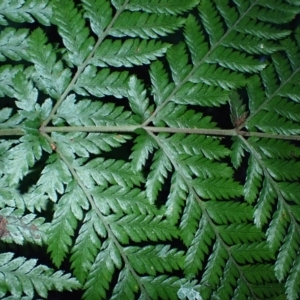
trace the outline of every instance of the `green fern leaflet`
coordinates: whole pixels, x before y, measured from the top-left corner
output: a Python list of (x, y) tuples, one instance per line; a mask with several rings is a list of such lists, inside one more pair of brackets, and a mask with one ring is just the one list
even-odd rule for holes
[(187, 299), (191, 300), (228, 299), (281, 299), (296, 300), (300, 298), (300, 59), (299, 0), (14, 0), (2, 0), (0, 4), (0, 212), (0, 299), (54, 299), (59, 292), (63, 298), (94, 300), (99, 299)]

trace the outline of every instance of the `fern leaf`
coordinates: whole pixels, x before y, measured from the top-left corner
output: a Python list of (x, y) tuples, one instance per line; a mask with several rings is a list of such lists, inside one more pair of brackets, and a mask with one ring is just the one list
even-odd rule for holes
[(113, 294), (111, 298), (112, 300), (123, 299), (134, 300), (135, 296), (134, 292), (137, 292), (138, 288), (136, 281), (134, 277), (128, 268), (123, 268), (120, 273), (118, 278), (118, 282), (116, 286), (114, 287)]
[(58, 27), (58, 33), (62, 36), (64, 44), (68, 51), (66, 58), (69, 64), (73, 64), (77, 66), (81, 65), (88, 55), (90, 51), (93, 47), (95, 42), (93, 37), (89, 37), (89, 29), (85, 27), (85, 23), (83, 17), (79, 11), (74, 7), (73, 1), (63, 0), (63, 5), (60, 1), (59, 4), (54, 2), (54, 6), (53, 21)]
[(244, 267), (243, 268), (244, 273), (247, 278), (248, 281), (255, 284), (261, 284), (265, 282), (269, 282), (276, 281), (276, 277), (274, 275), (274, 266), (265, 264), (266, 265), (260, 264), (257, 264), (253, 265), (248, 265)]
[(214, 297), (218, 299), (228, 299), (232, 298), (234, 290), (233, 290), (232, 286), (236, 286), (236, 282), (239, 277), (239, 273), (232, 259), (228, 259), (223, 272), (223, 276), (224, 277), (220, 278), (220, 283), (218, 287), (213, 294), (213, 298)]
[[(112, 215), (111, 217), (108, 217), (111, 223), (111, 228), (114, 234), (119, 240), (121, 243), (128, 244), (129, 238), (135, 242), (146, 241), (148, 238), (152, 241), (164, 240), (169, 240), (173, 237), (177, 237), (178, 233), (175, 227), (171, 225), (164, 220), (163, 221), (161, 216), (154, 217), (153, 215), (138, 215), (130, 214), (132, 215), (127, 215), (121, 218), (117, 216)], [(117, 222), (112, 222), (112, 221), (117, 218)], [(149, 231), (149, 227), (151, 230)]]
[(183, 134), (174, 134), (167, 139), (167, 142), (171, 145), (176, 148), (177, 153), (181, 154), (198, 155), (202, 155), (210, 159), (219, 159), (227, 156), (231, 152), (223, 146), (220, 141), (211, 137), (204, 137), (200, 135), (195, 135), (191, 134), (187, 136)]
[(84, 160), (80, 159), (76, 161), (77, 166), (76, 169), (78, 175), (88, 188), (92, 188), (96, 185), (107, 186), (108, 183), (113, 184), (117, 184), (124, 187), (132, 187), (135, 185), (139, 186), (143, 180), (141, 174), (133, 172), (130, 165), (121, 160), (116, 161), (112, 159), (105, 160), (104, 158), (99, 157), (95, 159), (90, 161), (83, 165)]
[(58, 149), (63, 152), (65, 156), (71, 158), (71, 160), (75, 158), (74, 154), (75, 154), (81, 157), (89, 157), (90, 153), (95, 154), (99, 154), (103, 152), (107, 152), (112, 150), (112, 148), (118, 148), (130, 138), (130, 136), (121, 134), (114, 136), (109, 134), (101, 133), (92, 133), (88, 134), (82, 133), (74, 133), (62, 134), (56, 133), (51, 135)]
[(195, 233), (198, 227), (202, 212), (194, 196), (195, 195), (189, 194), (186, 200), (186, 204), (183, 213), (180, 224), (180, 234), (183, 241), (186, 246), (190, 246), (192, 242), (194, 237), (194, 233)]
[(252, 204), (256, 199), (262, 180), (262, 169), (258, 162), (252, 157), (251, 155), (248, 161), (248, 166), (247, 170), (246, 181), (244, 187), (244, 192), (245, 200), (250, 204)]
[(131, 67), (137, 65), (150, 64), (151, 61), (156, 59), (157, 57), (161, 57), (167, 50), (170, 46), (169, 44), (158, 42), (151, 40), (150, 41), (135, 39), (128, 39), (124, 41), (124, 42), (120, 40), (114, 41), (106, 39), (97, 49), (94, 56), (90, 61), (90, 63), (96, 66), (105, 67), (109, 65), (116, 67)]
[(161, 124), (165, 124), (170, 127), (185, 128), (216, 128), (216, 123), (212, 121), (211, 117), (205, 116), (201, 113), (196, 113), (195, 110), (189, 109), (184, 105), (175, 105), (174, 103), (170, 102), (158, 113), (154, 120), (155, 124), (158, 126)]
[(215, 234), (205, 217), (202, 217), (199, 224), (199, 227), (195, 235), (192, 243), (187, 252), (184, 266), (185, 274), (187, 278), (192, 278), (196, 276), (200, 269), (201, 271), (205, 253), (207, 255), (209, 251), (208, 248), (212, 243), (212, 239), (214, 238)]
[(154, 203), (155, 199), (156, 199), (158, 194), (161, 190), (164, 183), (168, 175), (168, 170), (169, 172), (173, 169), (168, 158), (163, 151), (159, 150), (154, 153), (153, 163), (151, 167), (151, 170), (148, 176), (146, 183), (146, 192), (147, 196), (150, 201), (150, 203)]
[(80, 95), (87, 96), (90, 94), (97, 97), (103, 97), (106, 95), (112, 95), (117, 98), (122, 98), (127, 96), (128, 82), (128, 72), (115, 72), (111, 73), (108, 69), (103, 69), (97, 73), (97, 68), (89, 64), (85, 69), (80, 75), (74, 87), (74, 91)]
[(114, 252), (119, 251), (115, 247), (113, 243), (109, 242), (105, 242), (102, 246), (99, 253), (96, 258), (95, 262), (94, 262), (88, 275), (87, 281), (84, 286), (85, 292), (82, 299), (88, 299), (92, 300), (93, 299), (98, 298), (102, 299), (106, 297), (106, 291), (109, 287), (109, 284), (111, 280), (116, 267), (121, 267), (118, 265), (116, 266), (112, 256)]
[(72, 180), (70, 172), (67, 167), (56, 154), (52, 154), (48, 160), (49, 164), (43, 169), (42, 174), (37, 184), (40, 186), (39, 189), (44, 192), (47, 193), (50, 199), (55, 202), (57, 201), (57, 193), (61, 194), (65, 191), (64, 184), (68, 184)]
[(115, 37), (124, 37), (122, 36), (138, 37), (146, 39), (151, 38), (156, 38), (160, 36), (164, 36), (170, 33), (172, 33), (182, 25), (184, 21), (184, 19), (178, 17), (160, 14), (151, 14), (139, 12), (123, 12), (119, 17), (114, 24), (112, 28), (109, 32), (109, 34)]
[(171, 223), (172, 224), (176, 224), (178, 221), (183, 210), (182, 205), (183, 207), (185, 203), (184, 203), (187, 197), (186, 193), (187, 191), (187, 187), (185, 183), (181, 180), (181, 176), (176, 172), (177, 173), (174, 173), (171, 179), (171, 183), (170, 192), (167, 201), (165, 205), (166, 206), (166, 210), (165, 214)]
[(33, 298), (35, 291), (43, 298), (47, 298), (48, 291), (54, 288), (59, 291), (66, 290), (77, 289), (81, 286), (74, 278), (70, 278), (70, 274), (65, 274), (65, 276), (61, 270), (54, 273), (54, 271), (43, 265), (36, 266), (37, 260), (33, 259), (26, 260), (24, 257), (20, 257), (13, 259), (13, 253), (0, 253), (0, 259), (1, 263), (0, 268), (2, 274), (1, 285), (12, 294), (15, 298), (20, 298), (24, 293), (29, 299)]
[(95, 200), (96, 205), (103, 215), (108, 215), (112, 212), (117, 213), (121, 211), (125, 214), (150, 214), (159, 213), (155, 206), (151, 205), (148, 200), (145, 193), (139, 189), (131, 189), (127, 186), (123, 187), (116, 185), (108, 188), (103, 189), (103, 187), (96, 187), (91, 190), (91, 194), (92, 194)]
[(158, 61), (157, 61), (151, 64), (150, 72), (150, 76), (152, 85), (152, 91), (154, 98), (154, 102), (158, 105), (159, 105), (164, 102), (169, 95), (173, 89), (174, 87), (173, 83), (169, 83), (168, 75), (167, 74), (163, 67), (162, 63)]
[[(96, 126), (94, 125), (102, 126), (110, 124), (113, 125), (119, 125), (132, 124), (133, 122), (129, 112), (123, 111), (122, 107), (115, 107), (115, 105), (111, 103), (103, 104), (100, 102), (93, 102), (90, 100), (82, 100), (75, 104), (76, 99), (74, 94), (69, 96), (68, 96), (58, 111), (57, 116), (54, 122), (58, 123), (62, 120), (66, 121), (71, 125), (75, 125)], [(71, 108), (73, 112), (70, 116), (69, 112)]]
[(295, 14), (299, 13), (299, 9), (295, 6), (290, 5), (286, 5), (280, 1), (276, 1), (272, 3), (271, 1), (265, 1), (261, 3), (260, 2), (261, 7), (257, 6), (253, 7), (250, 11), (249, 14), (252, 18), (256, 18), (262, 21), (276, 24), (285, 23), (290, 21), (294, 18), (294, 14)]
[(221, 237), (226, 243), (226, 244), (230, 245), (255, 242), (261, 241), (263, 239), (264, 235), (261, 230), (254, 226), (250, 224), (230, 224), (229, 226), (225, 225), (222, 225), (218, 226), (218, 231)]
[(0, 18), (0, 25), (7, 25), (7, 20), (5, 20), (4, 15), (8, 19), (12, 21), (21, 23), (26, 22), (32, 23), (35, 21), (34, 18), (38, 20), (41, 24), (46, 25), (50, 25), (52, 18), (52, 10), (51, 5), (48, 4), (49, 0), (36, 1), (38, 0), (30, 0), (25, 2), (22, 0), (17, 0), (12, 2), (9, 0), (4, 0), (0, 5), (0, 9), (1, 13)]
[(20, 139), (20, 143), (9, 150), (5, 168), (7, 172), (8, 176), (8, 181), (10, 185), (16, 184), (28, 173), (30, 168), (34, 165), (35, 161), (41, 158), (42, 152), (39, 141), (38, 137), (34, 135), (29, 135)]
[(286, 234), (288, 223), (290, 221), (288, 216), (287, 213), (280, 203), (278, 206), (279, 206), (275, 213), (274, 214), (272, 220), (266, 233), (268, 242), (270, 247), (274, 250), (278, 250)]
[(27, 47), (27, 43), (26, 39), (28, 35), (28, 30), (24, 29), (15, 30), (14, 28), (10, 28), (8, 27), (3, 30), (0, 35), (0, 61), (5, 61), (6, 57), (10, 59), (18, 61), (22, 59), (26, 59), (27, 58), (27, 54), (25, 50), (23, 49)]
[(260, 38), (269, 39), (274, 39), (274, 40), (283, 38), (289, 35), (290, 31), (288, 30), (277, 29), (276, 27), (268, 25), (268, 23), (265, 24), (252, 19), (250, 17), (246, 17), (239, 23), (238, 30), (239, 32), (246, 33), (256, 36)]
[(231, 154), (231, 161), (235, 169), (239, 168), (241, 166), (242, 160), (244, 156), (244, 149), (242, 141), (239, 139), (234, 137), (232, 138), (233, 142), (232, 147), (231, 145), (232, 150), (230, 156)]
[(97, 217), (95, 212), (90, 211), (85, 215), (84, 223), (80, 230), (79, 234), (76, 240), (75, 244), (72, 249), (72, 254), (71, 259), (72, 263), (72, 267), (76, 276), (80, 283), (84, 283), (92, 266), (94, 260), (101, 246), (101, 243), (97, 235), (97, 234), (102, 234), (102, 232), (98, 232), (99, 227), (103, 226)]
[(175, 0), (171, 2), (167, 0), (154, 0), (146, 1), (134, 0), (132, 1), (126, 5), (126, 8), (131, 11), (137, 11), (142, 10), (149, 13), (173, 14), (178, 14), (186, 11), (194, 7), (198, 2), (197, 0), (188, 0), (183, 3), (182, 1), (176, 0)]
[(260, 192), (254, 214), (254, 221), (256, 225), (260, 228), (265, 224), (266, 224), (271, 215), (272, 205), (273, 204), (275, 200), (276, 194), (273, 187), (270, 182), (270, 181), (265, 178), (263, 182), (263, 186)]
[(223, 268), (225, 265), (225, 260), (228, 259), (228, 254), (220, 242), (216, 242), (213, 247), (213, 249), (212, 253), (209, 258), (203, 275), (201, 280), (201, 284), (206, 285), (206, 284), (214, 288), (219, 284), (220, 279), (219, 279), (222, 274), (223, 270)]
[(299, 268), (300, 264), (299, 261), (299, 257), (298, 255), (292, 267), (290, 276), (288, 277), (286, 285), (287, 295), (289, 299), (296, 300), (299, 295), (300, 290), (299, 289), (299, 281), (300, 275)]
[[(177, 45), (170, 48), (167, 54), (168, 63), (169, 63), (172, 74), (172, 78), (175, 84), (176, 85), (177, 85), (184, 80), (187, 75), (191, 72), (191, 67), (188, 63), (188, 57), (185, 44), (181, 43)], [(183, 58), (180, 60), (178, 60), (177, 54), (178, 55)]]
[(293, 262), (296, 258), (297, 254), (297, 251), (299, 247), (299, 237), (295, 230), (297, 229), (292, 225), (290, 225), (289, 228), (288, 232), (284, 240), (277, 258), (275, 265), (275, 272), (276, 276), (281, 283), (285, 277), (286, 278), (287, 275), (291, 269)]
[(135, 115), (134, 117), (138, 123), (141, 123), (145, 121), (150, 115), (151, 114), (149, 104), (149, 100), (146, 96), (146, 90), (144, 89), (144, 85), (135, 77), (134, 76), (130, 78), (129, 83), (128, 97), (130, 106)]
[(230, 178), (221, 178), (217, 179), (213, 178), (208, 178), (206, 179), (195, 179), (193, 182), (194, 186), (195, 184), (195, 189), (200, 197), (207, 199), (215, 200), (220, 199), (228, 199), (233, 197), (237, 197), (242, 195), (242, 186), (237, 183)]
[(241, 74), (230, 71), (224, 68), (218, 67), (214, 64), (204, 64), (206, 63), (200, 65), (190, 77), (190, 81), (196, 83), (203, 82), (208, 85), (218, 86), (224, 89), (225, 91), (228, 90), (241, 87), (245, 85), (246, 81), (245, 77)]
[[(206, 86), (211, 84), (205, 80), (210, 80), (208, 74), (206, 74), (206, 79), (202, 79), (207, 85), (201, 83), (195, 84), (188, 82), (180, 87), (177, 92), (171, 100), (178, 104), (186, 104), (208, 106), (219, 106), (227, 101), (228, 94), (226, 90), (223, 90), (218, 87)], [(219, 80), (217, 85), (223, 85)]]
[(103, 33), (106, 27), (108, 26), (112, 19), (112, 9), (110, 3), (106, 0), (83, 0), (83, 6), (85, 10), (84, 17), (85, 17), (89, 19), (91, 24), (91, 28), (96, 35), (99, 36)]
[(218, 47), (212, 54), (207, 62), (214, 63), (218, 63), (222, 66), (230, 69), (234, 71), (237, 71), (253, 73), (260, 71), (264, 69), (266, 65), (263, 63), (254, 59), (255, 58), (250, 58), (243, 54), (233, 50), (221, 47)]
[(148, 295), (151, 295), (151, 299), (156, 300), (160, 298), (165, 299), (176, 299), (177, 297), (177, 292), (181, 287), (183, 285), (187, 282), (186, 281), (185, 279), (180, 279), (177, 277), (167, 277), (166, 275), (162, 275), (154, 278), (149, 276), (150, 277), (142, 277), (141, 280), (143, 285), (144, 285)]
[(205, 55), (205, 54), (208, 50), (208, 46), (205, 42), (205, 38), (201, 29), (195, 18), (191, 15), (190, 15), (187, 20), (185, 24), (185, 36), (186, 42), (188, 46), (192, 56), (193, 65), (197, 65)]
[(1, 228), (4, 232), (3, 231), (2, 241), (9, 243), (13, 242), (20, 245), (24, 244), (25, 241), (41, 245), (47, 240), (46, 234), (49, 224), (44, 222), (44, 218), (35, 218), (36, 216), (35, 214), (31, 214), (23, 215), (23, 210), (3, 209), (0, 212), (1, 224)]
[(149, 246), (141, 248), (137, 247), (129, 247), (125, 248), (125, 252), (133, 268), (141, 275), (145, 274), (149, 274), (151, 276), (155, 276), (158, 272), (163, 273), (167, 271), (168, 272), (182, 268), (184, 260), (184, 255), (183, 251), (176, 251), (176, 249), (171, 249), (169, 245), (157, 245), (155, 246)]
[(208, 213), (211, 219), (218, 224), (241, 223), (252, 220), (253, 211), (251, 207), (245, 203), (238, 203), (231, 201), (222, 202), (220, 201), (208, 201), (205, 205)]
[(69, 247), (71, 246), (72, 242), (71, 236), (73, 236), (75, 228), (76, 230), (78, 220), (82, 220), (83, 216), (83, 209), (88, 209), (89, 205), (87, 201), (86, 197), (81, 189), (77, 184), (74, 183), (69, 185), (65, 195), (61, 197), (57, 205), (51, 225), (48, 232), (49, 237), (48, 240), (49, 245), (48, 247), (48, 251), (51, 252), (51, 257), (53, 261), (56, 266), (60, 266), (67, 253), (69, 252)]
[(35, 29), (31, 34), (28, 41), (28, 50), (29, 60), (35, 64), (35, 72), (33, 76), (34, 81), (37, 83), (38, 87), (48, 93), (52, 97), (56, 99), (63, 93), (69, 83), (70, 79), (71, 72), (67, 67), (66, 69), (61, 61), (56, 62), (57, 58), (55, 53), (54, 48), (51, 44), (47, 44), (47, 38), (44, 32), (40, 29)]
[(268, 246), (265, 242), (255, 242), (257, 243), (235, 245), (231, 247), (231, 252), (233, 256), (236, 261), (243, 264), (246, 262), (252, 263), (257, 262), (261, 262), (264, 260), (270, 260), (274, 258), (274, 253), (271, 252), (269, 247)]
[(224, 31), (220, 18), (216, 9), (213, 5), (211, 1), (202, 1), (200, 6), (199, 7), (200, 15), (202, 19), (203, 23), (203, 25), (209, 35), (211, 45), (214, 46), (218, 40), (220, 40), (223, 35), (224, 35)]
[(139, 134), (134, 141), (134, 145), (132, 149), (132, 153), (131, 153), (130, 157), (132, 160), (132, 167), (135, 172), (141, 171), (143, 166), (144, 166), (149, 156), (153, 151), (155, 147), (155, 143), (154, 142), (146, 132), (142, 130), (137, 131)]

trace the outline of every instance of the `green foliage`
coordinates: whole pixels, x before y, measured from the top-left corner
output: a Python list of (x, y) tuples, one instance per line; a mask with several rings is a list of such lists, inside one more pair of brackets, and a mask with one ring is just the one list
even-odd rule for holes
[[(300, 143), (300, 59), (299, 0), (59, 0), (3, 0), (0, 4), (0, 204), (0, 299), (24, 299), (47, 298), (51, 291), (72, 292), (78, 288), (81, 299), (198, 299), (300, 299), (300, 271)], [(46, 258), (51, 268), (38, 264), (38, 258)]]

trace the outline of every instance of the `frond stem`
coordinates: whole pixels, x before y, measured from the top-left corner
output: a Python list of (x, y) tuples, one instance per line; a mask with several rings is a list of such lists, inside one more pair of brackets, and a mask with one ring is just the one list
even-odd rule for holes
[(23, 130), (20, 128), (10, 128), (8, 129), (0, 129), (0, 136), (18, 136), (23, 135), (25, 134), (24, 130)]
[[(153, 132), (160, 133), (158, 132), (173, 133), (198, 134), (204, 135), (227, 136), (233, 136), (254, 137), (267, 138), (287, 140), (291, 140), (300, 141), (300, 136), (298, 135), (289, 136), (269, 133), (255, 132), (239, 131), (235, 129), (207, 129), (185, 128), (163, 127), (157, 127), (137, 125), (126, 125), (122, 126), (57, 126), (59, 127), (51, 126), (43, 127), (40, 131), (45, 133), (54, 132), (133, 132), (138, 129), (143, 129), (149, 132)], [(1, 136), (1, 129), (0, 134)]]

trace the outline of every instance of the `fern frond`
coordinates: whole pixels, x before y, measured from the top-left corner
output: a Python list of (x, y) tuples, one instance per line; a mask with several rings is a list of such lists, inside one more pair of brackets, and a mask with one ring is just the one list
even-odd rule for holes
[(116, 266), (116, 260), (112, 259), (114, 255), (120, 255), (114, 244), (111, 242), (105, 242), (102, 246), (99, 253), (96, 258), (95, 262), (94, 262), (88, 275), (87, 280), (84, 286), (85, 292), (82, 299), (89, 299), (102, 298), (102, 299), (106, 297), (106, 291), (109, 287), (109, 284), (111, 280), (116, 267), (120, 268), (119, 256), (118, 261)]
[(151, 64), (150, 72), (150, 76), (152, 85), (152, 90), (154, 101), (157, 105), (159, 105), (163, 103), (167, 98), (174, 88), (174, 84), (169, 82), (168, 76), (167, 73), (164, 68), (162, 63), (158, 61), (155, 61), (157, 62)]
[(130, 107), (135, 114), (134, 119), (139, 123), (141, 123), (145, 121), (150, 115), (153, 108), (149, 107), (149, 100), (146, 96), (146, 90), (144, 89), (144, 85), (135, 77), (134, 76), (130, 78), (129, 83), (128, 98)]
[(145, 131), (141, 130), (140, 130), (136, 132), (139, 133), (134, 142), (135, 143), (132, 149), (132, 152), (130, 156), (132, 167), (135, 172), (141, 171), (147, 160), (149, 156), (153, 151), (155, 147), (155, 143)]
[(120, 40), (114, 41), (106, 39), (97, 49), (94, 56), (90, 61), (90, 63), (96, 66), (102, 67), (106, 67), (109, 65), (116, 67), (131, 67), (135, 65), (149, 64), (153, 59), (154, 61), (157, 57), (161, 57), (166, 52), (170, 45), (165, 43), (157, 42), (153, 40), (148, 41), (144, 40), (134, 39), (128, 39), (123, 42)]
[(20, 139), (20, 143), (13, 147), (9, 149), (7, 159), (5, 160), (6, 166), (5, 164), (5, 169), (8, 175), (8, 181), (11, 186), (16, 184), (28, 173), (30, 168), (34, 165), (37, 160), (41, 158), (42, 153), (42, 149), (39, 140), (38, 136), (34, 135), (28, 135)]
[(127, 96), (128, 82), (128, 72), (111, 72), (107, 69), (103, 69), (100, 71), (98, 73), (96, 67), (89, 65), (85, 69), (80, 75), (76, 83), (73, 88), (76, 93), (83, 96), (87, 96), (90, 94), (97, 97), (103, 97), (106, 95), (111, 95), (117, 98), (122, 98)]
[(97, 230), (103, 226), (94, 211), (89, 211), (86, 215), (83, 221), (83, 225), (80, 230), (79, 234), (72, 249), (72, 254), (71, 259), (72, 263), (72, 267), (76, 276), (80, 283), (84, 283), (92, 266), (94, 260), (101, 246), (101, 242), (97, 234), (101, 235), (102, 231)]
[(141, 174), (133, 172), (130, 165), (121, 160), (117, 160), (109, 159), (105, 160), (104, 158), (99, 157), (84, 164), (83, 164), (85, 159), (79, 159), (75, 161), (76, 166), (76, 170), (79, 177), (85, 184), (89, 188), (96, 186), (94, 185), (107, 186), (109, 182), (109, 184), (118, 185), (125, 187), (132, 187), (135, 185), (139, 186), (144, 180), (141, 175)]
[(81, 65), (88, 55), (93, 47), (95, 43), (94, 38), (89, 36), (89, 29), (85, 26), (85, 22), (82, 15), (74, 5), (74, 1), (63, 0), (63, 2), (59, 1), (54, 1), (53, 10), (53, 23), (58, 26), (58, 31), (62, 38), (65, 46), (68, 51), (68, 53), (65, 57), (68, 63), (77, 66)]
[(176, 249), (171, 249), (169, 245), (157, 245), (155, 246), (149, 246), (141, 248), (139, 247), (128, 247), (124, 249), (131, 264), (136, 271), (141, 275), (148, 274), (151, 276), (155, 276), (158, 272), (163, 273), (166, 271), (171, 273), (173, 270), (177, 270), (182, 268), (184, 260), (184, 251), (176, 251)]
[(23, 49), (27, 47), (27, 41), (26, 39), (28, 35), (28, 31), (27, 29), (23, 29), (15, 30), (14, 28), (10, 28), (8, 27), (3, 30), (0, 35), (0, 61), (4, 61), (7, 59), (4, 57), (17, 61), (22, 59), (23, 58), (27, 59), (27, 54), (25, 50)]
[(46, 232), (49, 226), (49, 223), (44, 223), (44, 218), (36, 218), (36, 214), (31, 214), (23, 215), (24, 211), (20, 209), (18, 210), (4, 208), (0, 210), (0, 219), (2, 234), (1, 240), (8, 243), (12, 243), (13, 242), (20, 245), (24, 244), (25, 241), (41, 245), (47, 240)]
[(99, 36), (101, 35), (112, 19), (112, 9), (110, 3), (106, 0), (83, 0), (82, 2), (85, 10), (84, 17), (88, 18), (89, 19), (91, 24), (91, 28), (96, 35)]
[(269, 247), (268, 246), (265, 242), (255, 242), (257, 243), (235, 245), (231, 247), (231, 252), (233, 256), (236, 261), (243, 264), (246, 262), (252, 263), (257, 262), (261, 262), (265, 260), (269, 261), (273, 259), (274, 259), (274, 253), (271, 252)]
[(34, 80), (40, 89), (44, 91), (52, 97), (58, 99), (64, 91), (69, 83), (70, 79), (71, 72), (67, 67), (66, 69), (64, 65), (61, 61), (57, 61), (56, 52), (55, 54), (54, 48), (51, 44), (47, 44), (47, 38), (44, 32), (40, 29), (35, 29), (31, 34), (28, 40), (28, 50), (29, 60), (34, 63), (35, 71), (32, 76)]
[(137, 11), (142, 10), (149, 13), (173, 14), (178, 14), (186, 11), (194, 7), (198, 2), (197, 0), (188, 0), (183, 3), (183, 2), (179, 0), (175, 0), (171, 2), (167, 0), (154, 0), (146, 1), (134, 0), (129, 2), (126, 6), (127, 9), (131, 11)]
[(131, 273), (128, 269), (129, 268), (123, 268), (120, 273), (118, 278), (118, 282), (114, 288), (113, 290), (113, 294), (111, 298), (113, 300), (122, 299), (135, 300), (135, 294), (133, 293), (138, 291), (138, 287), (135, 279)]
[(202, 213), (202, 212), (194, 196), (195, 195), (189, 194), (187, 198), (186, 197), (186, 202), (182, 217), (181, 216), (180, 229), (181, 236), (183, 241), (186, 246), (190, 246), (192, 242), (194, 237), (194, 233), (197, 230)]
[[(85, 99), (80, 101), (76, 103), (76, 98), (74, 94), (68, 96), (59, 109), (56, 116), (55, 121), (56, 123), (60, 123), (62, 119), (70, 125), (76, 126), (83, 125), (88, 126), (92, 126), (99, 125), (97, 126), (110, 125), (125, 125), (133, 124), (134, 122), (131, 117), (131, 113), (127, 111), (123, 111), (123, 107), (117, 107), (112, 103), (108, 103), (104, 104), (99, 101), (97, 102), (93, 102), (90, 100)], [(73, 113), (69, 114), (70, 107)]]
[(245, 243), (257, 242), (262, 240), (264, 236), (264, 235), (261, 230), (251, 224), (247, 224), (243, 223), (245, 224), (238, 224), (222, 225), (218, 226), (217, 229), (221, 237), (226, 243), (226, 244), (231, 245)]
[(69, 273), (64, 275), (62, 271), (58, 271), (54, 273), (54, 271), (43, 265), (36, 266), (37, 260), (32, 258), (28, 260), (24, 257), (13, 258), (13, 253), (0, 253), (0, 269), (2, 274), (1, 278), (2, 292), (3, 297), (7, 291), (12, 294), (12, 296), (19, 299), (25, 294), (29, 299), (33, 299), (34, 294), (36, 291), (40, 297), (47, 298), (48, 292), (54, 288), (55, 289), (60, 291), (65, 290), (77, 289), (81, 286), (75, 279), (71, 278)]
[(219, 283), (220, 279), (220, 277), (222, 274), (225, 263), (228, 258), (228, 254), (221, 243), (220, 242), (216, 242), (213, 247), (213, 250), (211, 255), (209, 256), (207, 265), (206, 266), (204, 273), (201, 280), (201, 284), (210, 286), (211, 288), (215, 289)]
[[(156, 300), (160, 298), (167, 299), (176, 299), (177, 297), (177, 293), (180, 289), (187, 281), (186, 279), (181, 279), (177, 277), (167, 277), (166, 275), (162, 275), (154, 278), (149, 276), (141, 278), (142, 284), (144, 285), (147, 292), (151, 297), (154, 300)], [(195, 286), (196, 284), (197, 283), (192, 284)], [(142, 297), (146, 297), (143, 294)]]
[[(172, 237), (177, 237), (178, 235), (176, 228), (164, 220), (163, 221), (161, 216), (146, 215), (140, 215), (130, 214), (132, 215), (127, 215), (121, 218), (115, 215), (112, 215), (106, 218), (111, 222), (111, 229), (114, 234), (118, 239), (121, 243), (128, 244), (129, 238), (135, 242), (139, 242), (149, 240), (153, 241), (164, 240), (171, 240)], [(152, 228), (149, 232), (148, 228)]]
[(130, 136), (126, 135), (119, 134), (114, 136), (110, 134), (100, 133), (92, 133), (88, 134), (84, 133), (71, 133), (65, 134), (53, 133), (52, 137), (58, 149), (64, 153), (66, 157), (75, 158), (74, 154), (81, 157), (89, 157), (90, 153), (95, 154), (99, 154), (103, 152), (107, 152), (112, 150), (112, 148), (118, 148), (130, 138)]
[[(155, 124), (158, 126), (167, 124), (166, 125), (170, 127), (185, 128), (216, 128), (216, 123), (212, 121), (210, 116), (204, 116), (203, 113), (197, 113), (193, 110), (188, 108), (184, 105), (176, 105), (173, 103), (168, 103), (157, 115), (154, 120)], [(203, 96), (201, 100), (203, 100)]]
[(252, 208), (248, 205), (244, 203), (238, 203), (231, 201), (222, 202), (220, 201), (208, 201), (205, 205), (209, 215), (212, 220), (218, 224), (239, 223), (245, 222), (251, 220), (253, 212)]
[(167, 157), (163, 151), (159, 150), (154, 153), (153, 163), (151, 167), (151, 170), (148, 176), (146, 183), (146, 192), (147, 196), (151, 203), (154, 203), (155, 199), (156, 199), (158, 194), (161, 190), (166, 178), (167, 178), (168, 174), (172, 169), (172, 167), (168, 157)]
[(110, 30), (109, 34), (115, 37), (124, 37), (122, 36), (138, 37), (146, 39), (151, 38), (156, 38), (160, 36), (164, 36), (168, 34), (172, 33), (177, 29), (184, 23), (184, 19), (179, 17), (171, 16), (163, 14), (151, 14), (139, 12), (123, 12)]
[(78, 220), (82, 220), (83, 216), (83, 209), (87, 210), (89, 208), (89, 204), (83, 191), (75, 182), (69, 184), (65, 194), (61, 197), (56, 207), (51, 226), (48, 231), (48, 251), (51, 252), (51, 257), (55, 265), (59, 267), (68, 252), (72, 242), (71, 236), (75, 235), (74, 234), (74, 230), (76, 229)]
[(117, 213), (121, 211), (125, 214), (144, 214), (142, 215), (151, 214), (158, 214), (158, 210), (155, 206), (150, 204), (147, 198), (145, 193), (139, 189), (131, 189), (127, 186), (123, 187), (116, 185), (108, 188), (103, 189), (103, 187), (96, 187), (91, 190), (91, 194), (94, 196), (96, 206), (97, 206), (103, 215), (108, 215), (112, 212)]
[(212, 228), (208, 223), (205, 217), (202, 217), (200, 221), (199, 226), (192, 243), (189, 248), (186, 255), (185, 264), (184, 268), (186, 277), (189, 278), (193, 278), (198, 273), (199, 269), (202, 269), (203, 265), (204, 256), (209, 253), (208, 247), (211, 246), (212, 242), (215, 237), (215, 234)]
[(35, 0), (30, 0), (25, 2), (22, 0), (17, 0), (12, 2), (9, 0), (5, 0), (1, 2), (0, 7), (1, 14), (0, 17), (0, 25), (8, 25), (6, 18), (12, 21), (21, 23), (26, 22), (32, 23), (35, 21), (34, 18), (44, 25), (50, 25), (52, 18), (52, 6), (50, 5), (48, 0), (41, 0), (43, 1)]
[[(0, 23), (3, 27), (0, 36), (0, 156), (0, 240), (26, 247), (27, 242), (35, 245), (46, 244), (54, 266), (69, 265), (81, 285), (84, 299), (237, 299), (297, 299), (299, 293), (300, 195), (299, 104), (300, 30), (293, 27), (299, 12), (299, 0), (185, 0), (91, 0), (73, 1), (3, 0), (0, 5)], [(45, 267), (36, 267), (36, 260), (13, 259), (11, 253), (0, 259), (0, 265), (11, 268), (1, 272), (0, 298), (15, 299), (31, 299), (37, 296), (47, 297), (47, 290), (74, 289), (80, 287), (77, 281)]]
[(57, 198), (57, 193), (62, 195), (65, 190), (64, 185), (69, 183), (72, 179), (71, 174), (64, 162), (56, 155), (58, 154), (53, 154), (49, 157), (48, 162), (49, 164), (43, 169), (42, 174), (37, 184), (39, 190), (47, 194), (52, 201), (56, 202), (58, 197)]

